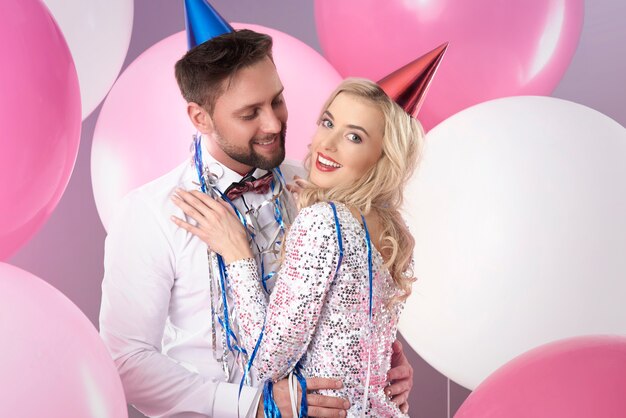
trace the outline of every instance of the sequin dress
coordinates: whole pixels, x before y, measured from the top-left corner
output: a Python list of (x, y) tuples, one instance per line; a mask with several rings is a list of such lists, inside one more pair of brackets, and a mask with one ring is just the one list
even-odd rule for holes
[[(239, 335), (247, 351), (252, 353), (262, 329), (263, 335), (253, 366), (258, 378), (276, 381), (286, 376), (300, 359), (305, 377), (325, 377), (342, 379), (343, 389), (320, 391), (324, 395), (344, 397), (351, 402), (348, 417), (361, 417), (364, 408), (366, 416), (383, 417), (407, 417), (385, 396), (386, 374), (390, 367), (391, 345), (396, 338), (397, 324), (403, 305), (398, 302), (390, 306), (389, 302), (399, 292), (378, 251), (373, 247), (373, 313), (371, 325), (369, 318), (369, 277), (367, 243), (364, 229), (344, 204), (336, 204), (343, 245), (343, 258), (338, 272), (339, 248), (335, 220), (331, 206), (327, 203), (319, 203), (301, 210), (288, 233), (285, 245), (285, 257), (269, 300), (259, 281), (257, 266), (253, 259), (239, 260), (228, 265), (227, 270), (232, 294), (238, 313)], [(369, 356), (371, 357), (370, 382), (368, 396), (365, 407), (363, 403)]]

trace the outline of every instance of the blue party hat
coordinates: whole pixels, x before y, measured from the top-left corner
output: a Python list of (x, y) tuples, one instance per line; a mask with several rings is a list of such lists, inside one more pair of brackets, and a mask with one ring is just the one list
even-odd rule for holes
[(185, 0), (184, 4), (186, 24), (188, 47), (190, 49), (214, 37), (234, 31), (233, 27), (211, 6), (207, 0)]

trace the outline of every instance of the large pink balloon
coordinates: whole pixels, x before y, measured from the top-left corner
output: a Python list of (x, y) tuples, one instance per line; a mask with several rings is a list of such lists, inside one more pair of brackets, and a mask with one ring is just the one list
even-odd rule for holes
[(496, 371), (475, 389), (458, 411), (454, 418), (553, 418), (626, 417), (626, 338), (622, 336), (586, 336), (559, 341), (536, 348), (516, 358)]
[[(135, 60), (124, 72), (113, 87), (104, 103), (95, 129), (92, 152), (92, 182), (97, 208), (105, 228), (115, 205), (128, 191), (165, 173), (189, 157), (189, 146), (195, 130), (186, 114), (186, 104), (180, 94), (174, 76), (173, 68), (175, 63), (187, 50), (185, 32), (179, 32), (157, 43)], [(289, 112), (287, 143), (287, 158), (300, 160), (305, 156), (308, 144), (314, 132), (319, 111), (328, 95), (340, 82), (341, 78), (334, 68), (319, 54), (301, 41), (279, 31), (261, 26), (232, 24), (237, 28), (245, 27), (268, 34), (274, 38), (274, 59), (285, 89), (284, 93)]]
[(2, 340), (0, 351), (0, 417), (42, 417), (53, 418), (86, 417), (117, 418), (127, 417), (127, 409), (121, 382), (111, 357), (93, 325), (75, 305), (55, 288), (31, 274), (8, 264), (0, 263), (0, 333)]
[(2, 0), (0, 7), (0, 260), (8, 258), (36, 232), (52, 213), (64, 191), (72, 171), (77, 154), (80, 136), (81, 112), (80, 96), (77, 75), (68, 47), (59, 29), (45, 6), (38, 0)]
[(581, 30), (584, 9), (583, 0), (537, 0), (515, 1), (477, 0), (439, 0), (435, 1), (401, 0), (388, 0), (383, 2), (376, 0), (316, 0), (315, 8), (317, 29), (322, 47), (328, 59), (343, 76), (362, 76), (377, 80), (446, 41), (450, 42), (446, 55), (437, 73), (419, 117), (428, 129), (462, 109), (493, 98), (515, 95), (549, 95), (556, 86), (570, 62), (576, 48)]

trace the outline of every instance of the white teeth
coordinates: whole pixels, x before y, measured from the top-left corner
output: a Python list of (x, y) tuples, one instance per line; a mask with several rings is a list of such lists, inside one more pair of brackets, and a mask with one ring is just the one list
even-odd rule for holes
[(337, 168), (341, 168), (342, 167), (341, 165), (327, 159), (318, 154), (318, 160), (321, 164)]
[(272, 144), (275, 140), (277, 138), (273, 138), (267, 141), (255, 141), (256, 144), (263, 145), (267, 145)]

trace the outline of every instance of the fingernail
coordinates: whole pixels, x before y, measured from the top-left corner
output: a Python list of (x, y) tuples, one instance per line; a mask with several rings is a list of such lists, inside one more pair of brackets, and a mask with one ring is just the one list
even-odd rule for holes
[(336, 383), (336, 387), (339, 388), (343, 387), (342, 386), (342, 382), (341, 381), (337, 381)]
[(345, 402), (344, 400), (344, 408), (347, 409), (350, 407), (350, 402), (346, 400)]
[(346, 416), (346, 412), (344, 411), (340, 411), (339, 414), (340, 417), (344, 417)]

